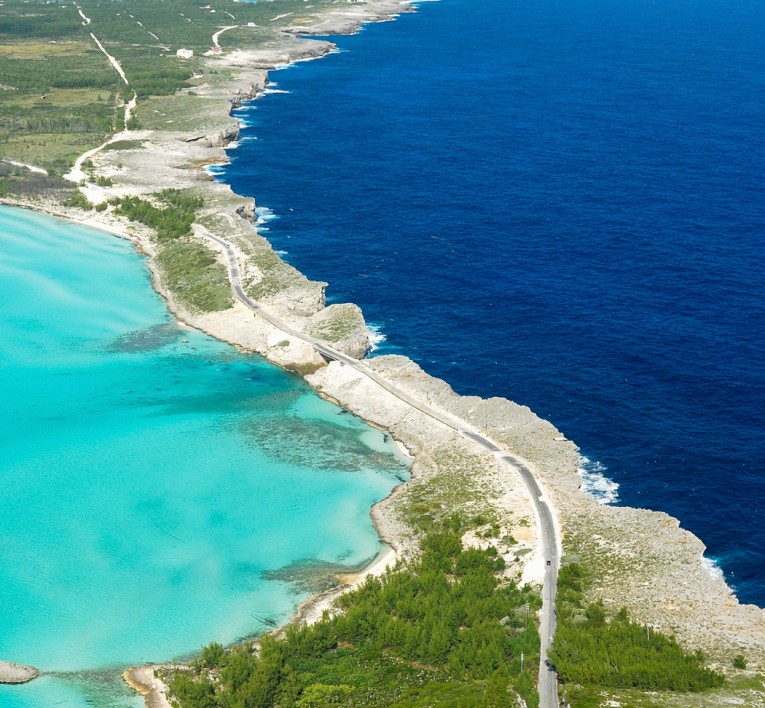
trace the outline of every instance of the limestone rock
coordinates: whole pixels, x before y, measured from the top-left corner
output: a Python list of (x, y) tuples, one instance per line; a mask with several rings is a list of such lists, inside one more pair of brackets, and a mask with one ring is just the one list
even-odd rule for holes
[(301, 275), (301, 279), (296, 279), (293, 284), (270, 297), (260, 299), (260, 302), (276, 315), (288, 321), (294, 321), (294, 317), (309, 317), (325, 308), (325, 291), (327, 286), (327, 282), (310, 281)]
[(247, 200), (246, 203), (236, 208), (236, 213), (242, 218), (248, 221), (252, 222), (256, 222), (256, 214), (255, 210), (256, 206), (254, 198), (251, 200)]
[(303, 374), (312, 373), (325, 365), (324, 359), (307, 342), (287, 334), (274, 330), (267, 338), (267, 349), (264, 354), (272, 362), (284, 368)]
[(331, 305), (313, 315), (310, 323), (306, 329), (307, 333), (327, 342), (337, 349), (357, 359), (363, 358), (370, 346), (370, 336), (361, 310), (357, 305), (350, 303)]
[(5, 661), (0, 661), (0, 683), (11, 684), (16, 684), (25, 683), (35, 678), (39, 675), (39, 670), (33, 667)]
[(223, 129), (205, 136), (205, 142), (209, 144), (209, 147), (224, 147), (233, 141), (238, 140), (240, 132), (239, 123), (230, 125)]

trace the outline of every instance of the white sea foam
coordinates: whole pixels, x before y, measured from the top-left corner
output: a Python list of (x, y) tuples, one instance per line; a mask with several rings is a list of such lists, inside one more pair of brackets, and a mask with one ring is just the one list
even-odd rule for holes
[[(271, 71), (271, 73), (291, 68), (293, 66), (299, 63), (303, 63), (323, 58), (324, 54), (314, 56), (310, 56), (296, 59), (290, 63), (276, 65)], [(341, 53), (348, 50), (342, 50), (335, 47), (328, 52), (328, 54), (332, 54)], [(362, 26), (359, 31), (363, 30)]]
[(276, 254), (281, 256), (288, 255), (288, 251), (284, 250), (275, 250), (275, 252)]
[(215, 178), (219, 177), (224, 171), (225, 165), (217, 164), (211, 165), (206, 165), (202, 168), (207, 174)]
[(603, 505), (613, 504), (618, 501), (618, 492), (619, 484), (610, 479), (604, 474), (607, 468), (602, 463), (592, 460), (584, 455), (578, 455), (579, 465), (578, 472), (583, 481), (581, 490)]
[(256, 224), (260, 226), (265, 224), (270, 221), (276, 220), (280, 217), (272, 211), (269, 207), (264, 206), (260, 206), (255, 208), (256, 218)]
[(380, 331), (380, 326), (378, 325), (367, 323), (367, 327), (370, 335), (370, 352), (375, 352), (386, 339), (386, 335)]
[(713, 579), (720, 580), (724, 580), (724, 574), (716, 560), (702, 555), (701, 562), (704, 569)]
[(269, 231), (267, 224), (271, 221), (278, 219), (280, 217), (269, 208), (264, 206), (256, 207), (255, 211), (256, 217), (256, 222), (255, 222), (259, 232), (264, 233)]

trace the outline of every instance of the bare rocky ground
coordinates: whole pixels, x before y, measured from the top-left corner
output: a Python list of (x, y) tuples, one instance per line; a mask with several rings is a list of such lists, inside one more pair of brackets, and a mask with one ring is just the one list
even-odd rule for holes
[[(501, 398), (460, 397), (444, 382), (429, 376), (405, 356), (383, 356), (369, 360), (369, 366), (384, 378), (436, 408), (467, 421), (532, 466), (554, 504), (563, 535), (564, 558), (580, 560), (593, 570), (592, 598), (602, 598), (610, 611), (626, 607), (634, 619), (672, 633), (688, 650), (701, 648), (716, 666), (738, 680), (765, 668), (765, 610), (740, 604), (722, 579), (714, 578), (702, 566), (703, 543), (666, 514), (638, 509), (602, 506), (579, 491), (577, 447), (529, 409)], [(320, 56), (333, 49), (330, 43), (284, 35), (267, 46), (229, 52), (209, 60), (209, 69), (189, 94), (155, 105), (155, 117), (146, 130), (122, 134), (123, 149), (103, 151), (93, 158), (95, 174), (112, 179), (113, 187), (83, 186), (83, 190), (94, 203), (116, 195), (147, 195), (169, 188), (190, 189), (205, 197), (205, 205), (194, 228), (200, 244), (206, 230), (234, 244), (246, 288), (250, 296), (291, 326), (325, 340), (351, 356), (362, 357), (370, 342), (361, 311), (353, 304), (325, 306), (325, 283), (312, 282), (279, 258), (249, 220), (255, 204), (212, 180), (201, 167), (226, 161), (225, 145), (238, 136), (238, 125), (229, 115), (231, 105), (258, 95), (266, 85), (268, 67)], [(329, 365), (307, 344), (264, 321), (238, 302), (223, 312), (198, 313), (181, 302), (165, 286), (163, 273), (152, 258), (157, 251), (146, 230), (105, 213), (95, 214), (68, 209), (69, 218), (96, 220), (109, 230), (122, 229), (149, 257), (156, 287), (182, 321), (247, 350), (257, 352), (278, 365), (301, 372), (323, 394), (393, 435), (415, 456), (410, 480), (372, 510), (380, 535), (403, 557), (417, 552), (419, 536), (428, 523), (454, 511), (485, 518), (485, 529), (467, 539), (475, 544), (493, 543), (508, 561), (508, 575), (526, 582), (537, 576), (536, 526), (522, 481), (499, 470), (492, 456), (388, 393), (371, 380), (335, 361)], [(352, 5), (311, 18), (310, 31), (316, 34), (356, 30), (363, 22), (387, 19), (409, 7), (386, 0)], [(748, 688), (687, 703), (677, 697), (614, 698), (614, 705), (763, 705), (762, 684), (753, 679)], [(162, 705), (150, 669), (131, 671), (131, 684), (149, 690), (147, 705)], [(748, 657), (750, 673), (732, 671), (731, 662), (736, 653)], [(290, 28), (306, 34), (307, 25)]]
[[(564, 559), (577, 559), (593, 570), (592, 598), (602, 598), (611, 612), (626, 607), (633, 618), (674, 635), (687, 649), (700, 649), (722, 670), (729, 671), (734, 655), (743, 654), (749, 661), (749, 669), (765, 669), (765, 612), (756, 606), (740, 604), (722, 578), (714, 578), (700, 563), (705, 546), (696, 536), (680, 528), (678, 520), (665, 514), (643, 509), (603, 506), (579, 491), (576, 446), (529, 409), (502, 398), (484, 399), (456, 395), (445, 382), (431, 377), (403, 356), (373, 358), (369, 365), (398, 386), (439, 409), (468, 421), (511, 452), (529, 461), (556, 505), (563, 534)], [(339, 366), (335, 363), (308, 377), (308, 381), (359, 415), (390, 430), (415, 453), (414, 480), (401, 493), (377, 506), (382, 532), (387, 529), (387, 517), (392, 517), (393, 538), (402, 534), (400, 517), (407, 500), (425, 480), (436, 480), (443, 471), (437, 463), (446, 448), (453, 456), (443, 467), (454, 471), (471, 454), (468, 442), (448, 440), (446, 432), (404, 410), (403, 405), (381, 391), (369, 390), (376, 385), (369, 381), (353, 381), (352, 372), (331, 371)], [(498, 476), (492, 460), (475, 456), (468, 476), (499, 515), (502, 524), (515, 538), (525, 517), (518, 512), (523, 507), (520, 481)], [(509, 505), (501, 504), (502, 493), (517, 495)]]
[(0, 683), (11, 684), (16, 684), (25, 683), (37, 677), (40, 673), (36, 668), (6, 661), (0, 661)]

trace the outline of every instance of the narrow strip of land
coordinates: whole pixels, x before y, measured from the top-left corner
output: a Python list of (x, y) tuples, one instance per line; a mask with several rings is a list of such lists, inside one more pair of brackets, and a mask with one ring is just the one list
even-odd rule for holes
[(555, 605), (560, 542), (552, 508), (539, 482), (524, 462), (504, 451), (499, 445), (464, 422), (415, 398), (385, 379), (363, 362), (336, 350), (325, 342), (294, 328), (277, 318), (249, 297), (243, 289), (236, 255), (230, 243), (199, 226), (195, 231), (220, 246), (226, 258), (229, 277), (233, 291), (239, 301), (268, 322), (289, 335), (305, 341), (328, 360), (334, 360), (351, 367), (376, 383), (389, 393), (413, 408), (455, 431), (493, 454), (498, 461), (519, 474), (528, 491), (536, 518), (545, 566), (542, 595), (543, 603), (540, 621), (540, 639), (541, 643), (539, 679), (540, 707), (545, 708), (558, 708), (557, 676), (547, 662), (547, 656), (555, 631)]

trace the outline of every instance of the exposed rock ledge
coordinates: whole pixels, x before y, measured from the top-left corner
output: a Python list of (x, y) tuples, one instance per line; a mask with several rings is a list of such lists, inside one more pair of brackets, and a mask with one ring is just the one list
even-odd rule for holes
[(39, 670), (33, 667), (5, 661), (0, 661), (0, 683), (7, 684), (18, 684), (25, 683), (34, 679), (39, 675)]
[(163, 664), (161, 665), (146, 665), (130, 668), (123, 673), (123, 678), (127, 685), (142, 695), (144, 699), (146, 708), (170, 708), (171, 705), (167, 697), (167, 688), (163, 682), (155, 676), (155, 670), (169, 670), (173, 668), (173, 664)]
[[(751, 669), (765, 669), (765, 610), (740, 604), (722, 579), (712, 577), (702, 567), (703, 544), (668, 515), (640, 509), (603, 507), (581, 493), (575, 445), (527, 408), (506, 400), (459, 396), (444, 382), (431, 377), (406, 357), (385, 356), (367, 362), (375, 372), (426, 403), (465, 420), (532, 465), (554, 502), (564, 536), (564, 554), (581, 557), (595, 571), (593, 597), (601, 597), (611, 610), (625, 605), (635, 619), (673, 633), (687, 649), (701, 648), (724, 669), (736, 653), (746, 654)], [(203, 314), (186, 311), (167, 291), (155, 269), (155, 284), (181, 319), (214, 336), (259, 353), (276, 364), (302, 372), (314, 387), (361, 417), (393, 433), (415, 456), (411, 480), (374, 508), (373, 517), (381, 537), (404, 555), (417, 549), (417, 538), (409, 522), (420, 506), (429, 514), (458, 507), (467, 512), (491, 506), (503, 536), (517, 541), (502, 549), (510, 575), (532, 581), (527, 560), (536, 544), (534, 522), (522, 482), (499, 470), (493, 457), (407, 405), (352, 369), (335, 362), (328, 365), (308, 344), (277, 329), (237, 302), (228, 311)], [(103, 152), (93, 159), (97, 174), (113, 178), (114, 184), (101, 198), (121, 194), (148, 194), (166, 187), (204, 189), (206, 204), (203, 227), (233, 243), (248, 294), (292, 327), (324, 338), (353, 356), (360, 356), (366, 344), (362, 314), (352, 305), (324, 307), (324, 283), (311, 282), (279, 258), (250, 222), (255, 215), (252, 200), (233, 195), (229, 187), (209, 181), (198, 166), (227, 160), (224, 150), (211, 145), (225, 142), (231, 102), (257, 95), (267, 83), (265, 68), (330, 52), (331, 44), (292, 38), (266, 52), (233, 52), (222, 59), (233, 73), (231, 81), (196, 88), (197, 95), (221, 99), (221, 109), (200, 118), (200, 125), (190, 132), (150, 131), (132, 136), (142, 141), (140, 148)], [(160, 705), (162, 687), (149, 667), (133, 671), (131, 683), (149, 695), (147, 705)], [(341, 26), (350, 31), (364, 20), (339, 8), (336, 15), (325, 14), (312, 29)], [(367, 20), (387, 18), (406, 7), (387, 1), (372, 4), (381, 15), (367, 14)], [(126, 228), (151, 258), (153, 246), (133, 224)], [(92, 216), (115, 231), (108, 213)]]
[[(562, 528), (565, 557), (584, 560), (594, 572), (592, 598), (601, 597), (613, 613), (625, 606), (633, 618), (674, 635), (688, 649), (701, 649), (719, 669), (728, 669), (735, 654), (746, 655), (751, 670), (765, 669), (765, 609), (740, 603), (721, 577), (714, 577), (702, 566), (703, 543), (669, 515), (644, 509), (603, 506), (581, 492), (576, 446), (560, 434), (552, 424), (536, 416), (529, 408), (502, 398), (485, 399), (458, 395), (443, 381), (429, 375), (407, 357), (389, 355), (368, 360), (369, 367), (401, 389), (436, 408), (467, 421), (514, 454), (528, 461), (552, 498)], [(462, 467), (485, 495), (485, 503), (495, 508), (502, 526), (520, 542), (528, 512), (521, 480), (498, 475), (495, 463), (440, 425), (407, 408), (402, 402), (350, 368), (334, 362), (306, 378), (314, 387), (365, 419), (389, 430), (416, 455), (412, 481), (375, 507), (373, 515), (383, 538), (406, 551), (414, 544), (402, 516), (420, 486), (432, 480), (429, 496), (435, 495), (445, 472)]]

